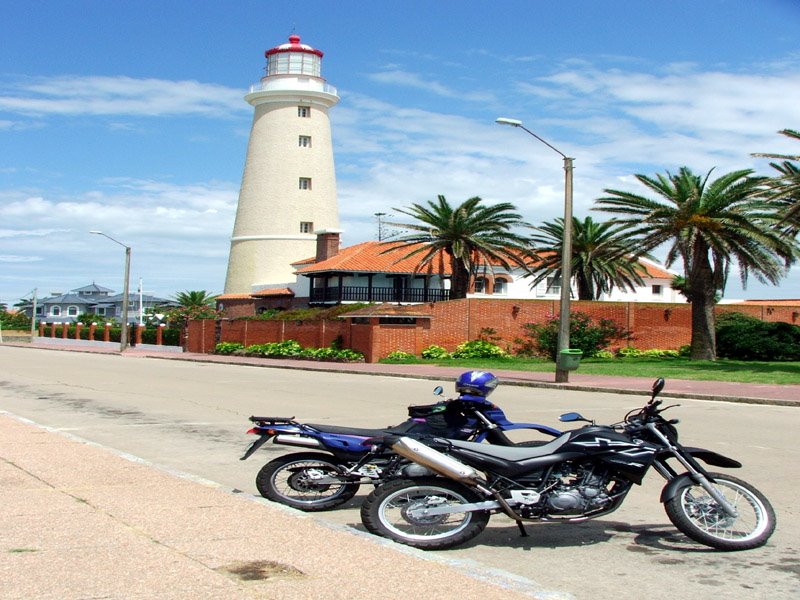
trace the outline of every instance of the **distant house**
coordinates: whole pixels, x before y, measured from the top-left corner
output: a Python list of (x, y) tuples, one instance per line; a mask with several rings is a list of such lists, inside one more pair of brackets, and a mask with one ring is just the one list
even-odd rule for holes
[[(327, 233), (318, 236), (317, 256), (292, 263), (297, 274), (296, 281), (255, 290), (249, 294), (222, 295), (217, 298), (217, 307), (230, 317), (244, 316), (272, 309), (285, 309), (300, 306), (319, 306), (361, 302), (407, 304), (435, 302), (449, 300), (451, 272), (445, 255), (420, 268), (419, 256), (404, 258), (410, 251), (410, 247), (389, 253), (387, 243), (370, 241), (343, 248), (338, 247), (338, 234)], [(531, 279), (519, 268), (506, 269), (499, 265), (482, 265), (473, 279), (468, 297), (487, 297), (515, 299), (556, 299), (560, 297), (560, 282), (550, 279), (531, 288)], [(614, 290), (609, 294), (604, 294), (598, 300), (632, 302), (682, 302), (686, 300), (670, 287), (674, 273), (655, 263), (640, 258), (644, 283), (633, 291)]]
[[(122, 320), (123, 294), (117, 294), (112, 290), (93, 283), (89, 285), (74, 289), (65, 294), (54, 293), (48, 297), (37, 299), (35, 315), (36, 319), (51, 322), (73, 323), (79, 315), (89, 313), (110, 319)], [(129, 308), (126, 322), (135, 322), (139, 320), (140, 315), (155, 307), (173, 307), (179, 305), (174, 301), (145, 294), (129, 293)], [(29, 301), (17, 308), (31, 318), (33, 310), (33, 303)]]

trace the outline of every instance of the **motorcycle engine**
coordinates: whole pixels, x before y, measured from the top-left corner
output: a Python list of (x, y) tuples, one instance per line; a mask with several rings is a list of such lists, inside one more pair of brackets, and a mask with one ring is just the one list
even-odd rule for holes
[(546, 504), (554, 513), (565, 514), (580, 514), (601, 508), (610, 501), (606, 488), (608, 481), (603, 477), (595, 475), (589, 472), (575, 473), (574, 477), (562, 478), (559, 482), (546, 496)]

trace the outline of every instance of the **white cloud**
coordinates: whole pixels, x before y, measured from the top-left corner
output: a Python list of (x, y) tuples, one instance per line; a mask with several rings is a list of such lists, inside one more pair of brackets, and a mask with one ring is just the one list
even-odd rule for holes
[(132, 115), (141, 116), (196, 115), (211, 117), (226, 117), (248, 109), (242, 101), (242, 90), (188, 80), (178, 81), (124, 77), (76, 76), (61, 76), (52, 78), (37, 77), (11, 83), (5, 82), (0, 90), (0, 110), (28, 116), (55, 115)]

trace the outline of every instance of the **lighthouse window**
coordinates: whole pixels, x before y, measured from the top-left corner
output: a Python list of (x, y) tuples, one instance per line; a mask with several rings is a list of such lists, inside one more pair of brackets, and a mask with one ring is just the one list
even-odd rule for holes
[(299, 137), (299, 146), (302, 147), (311, 147), (311, 137), (302, 135), (300, 136)]
[(300, 178), (299, 179), (299, 189), (304, 190), (310, 190), (311, 188), (311, 178), (302, 177)]
[(313, 222), (301, 222), (300, 225), (300, 232), (303, 233), (312, 233), (313, 231)]
[(298, 108), (298, 117), (306, 118), (310, 117), (310, 107), (300, 106)]

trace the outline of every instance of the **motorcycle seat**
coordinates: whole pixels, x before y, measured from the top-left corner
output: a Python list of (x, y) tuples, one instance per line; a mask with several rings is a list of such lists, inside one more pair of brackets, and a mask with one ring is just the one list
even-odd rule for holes
[(508, 461), (518, 462), (547, 456), (553, 454), (570, 439), (569, 434), (563, 434), (552, 441), (540, 446), (533, 447), (503, 446), (457, 440), (437, 440), (445, 443), (449, 443), (450, 446), (463, 449)]
[(307, 425), (321, 432), (340, 435), (349, 435), (367, 438), (380, 437), (387, 435), (386, 431), (382, 429), (373, 429), (346, 427), (321, 424), (308, 423)]

